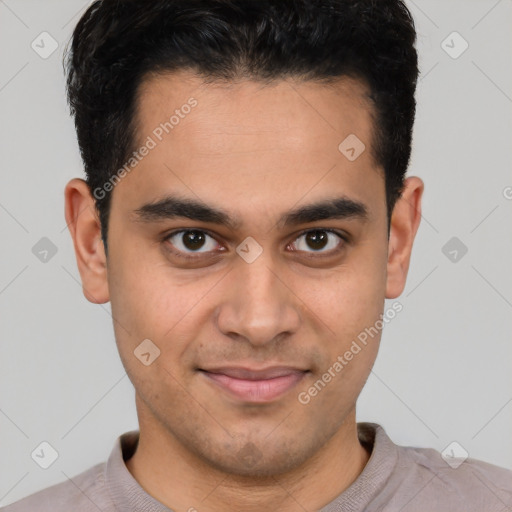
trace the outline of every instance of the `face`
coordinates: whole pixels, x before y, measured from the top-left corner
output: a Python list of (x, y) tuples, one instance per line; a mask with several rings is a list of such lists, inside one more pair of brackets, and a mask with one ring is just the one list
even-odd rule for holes
[[(383, 172), (375, 163), (370, 152), (372, 119), (363, 84), (345, 79), (334, 86), (284, 81), (265, 86), (249, 81), (227, 84), (204, 84), (197, 76), (183, 73), (149, 78), (139, 90), (137, 121), (138, 145), (152, 146), (113, 189), (108, 237), (109, 254), (104, 277), (88, 281), (91, 288), (111, 302), (116, 340), (122, 361), (137, 391), (139, 412), (200, 460), (227, 473), (246, 475), (280, 474), (302, 464), (337, 435), (353, 409), (377, 355), (380, 332), (354, 350), (353, 341), (382, 318), (385, 296), (391, 297), (389, 277), (390, 262)], [(338, 145), (353, 133), (347, 147)]]

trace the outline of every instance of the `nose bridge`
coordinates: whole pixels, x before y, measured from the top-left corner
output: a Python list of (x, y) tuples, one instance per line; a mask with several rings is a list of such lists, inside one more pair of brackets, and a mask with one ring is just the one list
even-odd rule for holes
[(230, 292), (221, 306), (218, 318), (219, 329), (226, 335), (237, 335), (245, 337), (251, 344), (262, 344), (269, 343), (281, 334), (294, 332), (298, 327), (300, 319), (299, 311), (293, 299), (293, 294), (283, 282), (285, 277), (279, 275), (279, 270), (275, 269), (269, 252), (264, 251), (258, 258), (250, 263), (240, 258), (231, 274)]

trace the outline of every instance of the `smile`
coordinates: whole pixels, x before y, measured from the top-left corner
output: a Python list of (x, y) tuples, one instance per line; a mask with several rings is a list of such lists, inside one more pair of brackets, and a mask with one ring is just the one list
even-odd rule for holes
[(252, 371), (240, 368), (227, 368), (213, 371), (201, 370), (201, 373), (213, 384), (227, 393), (231, 396), (244, 401), (254, 403), (265, 403), (277, 399), (294, 388), (304, 377), (307, 371), (290, 368), (273, 368), (261, 371)]

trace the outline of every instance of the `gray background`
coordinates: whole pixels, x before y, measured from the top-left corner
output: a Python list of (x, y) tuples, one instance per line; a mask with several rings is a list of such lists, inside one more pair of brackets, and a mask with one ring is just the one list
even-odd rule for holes
[[(385, 328), (378, 360), (358, 403), (358, 420), (379, 422), (397, 444), (433, 447), (441, 451), (455, 440), (473, 457), (512, 469), (512, 271), (512, 243), (511, 108), (512, 104), (511, 55), (512, 0), (414, 1), (407, 2), (417, 24), (421, 71), (413, 153), (409, 174), (420, 176), (425, 182), (424, 212), (412, 258), (408, 286), (399, 300), (405, 309)], [(117, 356), (109, 305), (92, 305), (83, 297), (71, 239), (64, 217), (64, 186), (71, 177), (83, 177), (74, 129), (65, 100), (62, 53), (73, 28), (87, 4), (80, 1), (0, 0), (0, 54), (1, 155), (0, 222), (3, 248), (0, 275), (1, 340), (0, 375), (0, 505), (4, 505), (51, 484), (62, 481), (106, 459), (118, 434), (137, 427), (133, 389)], [(43, 441), (50, 442), (60, 456), (46, 471), (33, 462), (31, 453)], [(59, 43), (56, 51), (45, 60), (31, 48), (32, 41), (40, 42), (44, 30)], [(43, 263), (31, 250), (44, 236), (52, 241), (58, 252)], [(457, 246), (457, 260), (443, 247), (454, 236), (469, 249), (465, 256)], [(452, 57), (442, 48), (443, 41), (456, 30), (470, 46), (456, 59), (463, 42), (455, 35), (445, 40)]]

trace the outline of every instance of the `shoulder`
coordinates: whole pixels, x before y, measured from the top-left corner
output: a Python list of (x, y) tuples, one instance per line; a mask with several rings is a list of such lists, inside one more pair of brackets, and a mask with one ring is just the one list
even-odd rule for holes
[[(435, 504), (435, 510), (463, 510), (467, 512), (476, 511), (501, 511), (507, 506), (512, 506), (512, 471), (477, 459), (465, 458), (443, 457), (441, 453), (431, 448), (421, 448), (406, 446), (398, 446), (397, 472), (401, 475), (403, 484), (411, 489), (411, 499), (424, 504), (428, 503)], [(414, 492), (418, 493), (412, 498)]]
[(0, 508), (0, 512), (31, 512), (35, 511), (42, 512), (68, 512), (72, 510), (76, 512), (96, 512), (100, 510), (106, 512), (110, 510), (110, 501), (106, 490), (104, 474), (105, 463), (101, 463), (92, 467), (76, 476), (37, 492), (10, 505)]

